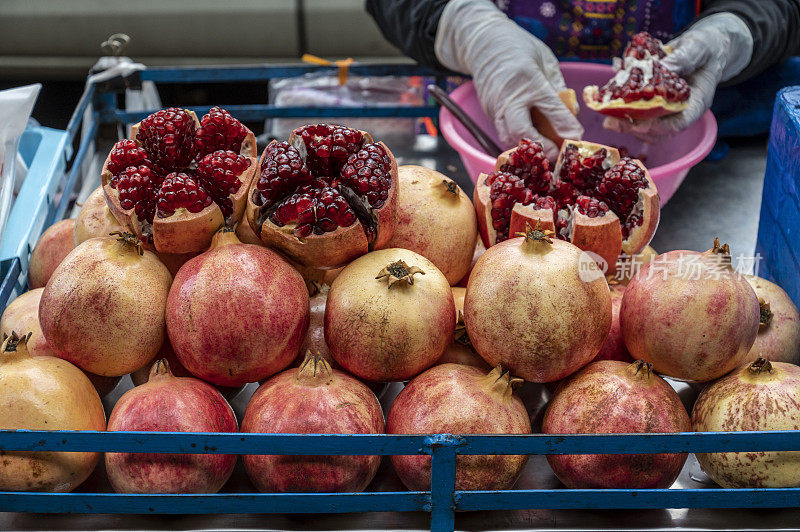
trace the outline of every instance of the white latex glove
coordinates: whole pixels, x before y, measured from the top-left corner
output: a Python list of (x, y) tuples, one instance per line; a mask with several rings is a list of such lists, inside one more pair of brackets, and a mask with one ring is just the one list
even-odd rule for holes
[(662, 60), (663, 65), (685, 79), (689, 84), (691, 91), (688, 107), (682, 112), (655, 119), (641, 121), (620, 119), (609, 117), (604, 120), (604, 127), (611, 130), (630, 134), (646, 142), (653, 142), (663, 137), (681, 131), (699, 119), (711, 106), (718, 83), (726, 81), (736, 76), (750, 63), (753, 47), (753, 38), (747, 25), (737, 16), (730, 13), (717, 13), (701, 19), (680, 36), (667, 44), (674, 50)]
[(542, 141), (548, 158), (555, 159), (559, 147), (539, 133), (531, 122), (530, 109), (534, 107), (544, 114), (555, 131), (563, 138), (580, 139), (583, 133), (583, 127), (562, 102), (558, 95), (566, 86), (556, 58), (547, 46), (507, 17), (489, 0), (451, 0), (444, 9), (439, 23), (435, 40), (435, 52), (439, 61), (449, 69), (471, 75), (484, 111), (491, 117), (503, 143), (511, 147), (524, 137)]

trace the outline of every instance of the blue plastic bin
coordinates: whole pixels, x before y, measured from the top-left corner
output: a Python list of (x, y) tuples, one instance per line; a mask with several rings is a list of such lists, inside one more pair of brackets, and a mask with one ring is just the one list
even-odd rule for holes
[(775, 282), (785, 289), (796, 305), (800, 306), (800, 86), (784, 88), (779, 92), (775, 102), (769, 144), (756, 251), (760, 258), (759, 275)]

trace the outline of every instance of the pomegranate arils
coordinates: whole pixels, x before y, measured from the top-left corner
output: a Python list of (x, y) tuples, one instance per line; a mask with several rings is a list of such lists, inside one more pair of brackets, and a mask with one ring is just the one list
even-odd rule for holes
[(302, 238), (313, 234), (317, 235), (333, 231), (338, 227), (346, 227), (352, 225), (357, 219), (356, 214), (339, 191), (333, 188), (327, 187), (320, 189), (313, 189), (292, 195), (280, 203), (275, 209), (270, 218), (272, 222), (281, 227), (292, 222), (296, 222), (295, 235)]
[(193, 117), (183, 109), (177, 108), (168, 108), (152, 114), (141, 121), (136, 139), (141, 142), (154, 164), (166, 170), (177, 170), (187, 167), (193, 158), (194, 152), (193, 144), (195, 129), (195, 123)]
[(602, 180), (597, 186), (594, 193), (596, 197), (600, 198), (620, 217), (623, 238), (627, 238), (632, 228), (642, 224), (642, 217), (637, 214), (632, 214), (639, 199), (638, 194), (639, 190), (648, 186), (648, 182), (642, 169), (630, 158), (624, 157), (617, 164), (606, 172)]
[(604, 215), (609, 209), (608, 205), (604, 202), (590, 196), (580, 195), (576, 201), (576, 208), (582, 213), (592, 218)]
[(198, 163), (196, 171), (197, 178), (200, 183), (219, 206), (226, 218), (233, 213), (233, 206), (229, 195), (238, 192), (241, 187), (240, 175), (249, 168), (251, 163), (248, 158), (235, 152), (219, 150), (205, 156)]
[(212, 203), (212, 199), (200, 185), (195, 176), (187, 172), (173, 172), (165, 177), (157, 196), (157, 210), (160, 217), (170, 216), (180, 208), (186, 208), (189, 212), (196, 213), (201, 211)]
[(302, 127), (296, 131), (302, 139), (307, 151), (307, 163), (312, 172), (328, 175), (337, 174), (350, 155), (358, 151), (362, 146), (364, 139), (360, 131), (348, 127), (323, 124), (316, 124)]
[(270, 205), (291, 192), (299, 186), (312, 182), (312, 177), (301, 156), (300, 152), (286, 141), (276, 143), (270, 144), (261, 174), (258, 180), (257, 187), (260, 192), (260, 198), (261, 204)]
[(607, 156), (607, 150), (603, 148), (588, 156), (582, 157), (577, 147), (573, 145), (568, 147), (565, 151), (564, 158), (559, 178), (563, 182), (570, 183), (579, 189), (588, 189), (594, 187), (597, 182), (601, 179), (605, 171), (603, 164)]
[(110, 152), (108, 160), (107, 168), (114, 176), (130, 166), (137, 166), (143, 163), (150, 164), (148, 160), (148, 155), (145, 149), (139, 146), (134, 140), (125, 139), (116, 143)]
[(661, 42), (646, 32), (641, 32), (634, 35), (627, 44), (622, 57), (634, 57), (637, 59), (645, 59), (648, 55), (654, 57), (661, 59), (667, 55)]
[(137, 216), (140, 220), (152, 222), (154, 215), (154, 204), (150, 190), (156, 189), (161, 185), (162, 177), (150, 166), (146, 164), (131, 166), (125, 169), (116, 176), (116, 181), (114, 185), (119, 191), (120, 204), (125, 210), (134, 208)]
[(230, 115), (225, 109), (215, 106), (200, 120), (200, 127), (194, 132), (194, 150), (198, 159), (206, 155), (219, 150), (229, 150), (239, 153), (242, 143), (247, 135), (247, 130), (240, 121)]
[(491, 173), (486, 180), (486, 184), (491, 187), (490, 197), (493, 228), (497, 231), (497, 242), (503, 241), (509, 238), (508, 234), (511, 215), (514, 204), (519, 203), (527, 204), (533, 200), (533, 194), (525, 185), (524, 178), (507, 172)]
[(388, 196), (388, 191), (391, 186), (391, 161), (383, 148), (376, 144), (370, 144), (350, 156), (341, 171), (341, 181), (360, 195), (365, 197), (372, 208), (379, 208), (383, 206)]
[(536, 194), (547, 193), (551, 185), (552, 177), (550, 170), (550, 164), (545, 155), (541, 144), (529, 139), (522, 139), (517, 148), (510, 156), (507, 162), (500, 167), (500, 172), (507, 172), (525, 178), (526, 186)]

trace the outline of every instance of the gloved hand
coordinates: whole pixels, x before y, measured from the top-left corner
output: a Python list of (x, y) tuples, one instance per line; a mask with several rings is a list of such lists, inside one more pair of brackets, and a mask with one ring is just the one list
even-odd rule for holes
[(654, 142), (660, 138), (681, 131), (699, 119), (711, 106), (718, 83), (731, 79), (741, 72), (749, 63), (752, 55), (753, 39), (748, 26), (738, 17), (730, 13), (717, 13), (702, 19), (677, 38), (668, 43), (674, 51), (662, 60), (663, 65), (688, 81), (691, 91), (688, 107), (681, 112), (655, 119), (639, 121), (607, 117), (604, 122), (604, 127), (611, 130), (630, 134), (646, 142)]
[(535, 107), (545, 116), (557, 134), (563, 138), (580, 139), (583, 133), (583, 127), (559, 98), (558, 93), (567, 89), (556, 58), (546, 45), (513, 22), (487, 0), (451, 0), (442, 13), (435, 40), (435, 53), (440, 62), (446, 67), (472, 76), (482, 108), (493, 121), (503, 143), (509, 146), (515, 145), (521, 138), (526, 137), (541, 141), (549, 158), (555, 159), (559, 149), (551, 140), (544, 138), (533, 126), (529, 110)]

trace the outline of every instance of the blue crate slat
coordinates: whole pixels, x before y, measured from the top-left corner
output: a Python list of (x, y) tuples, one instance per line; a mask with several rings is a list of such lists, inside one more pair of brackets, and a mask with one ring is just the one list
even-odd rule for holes
[(429, 494), (425, 492), (388, 492), (317, 494), (272, 494), (250, 493), (193, 495), (180, 494), (174, 495), (87, 493), (34, 493), (0, 492), (0, 512), (62, 513), (157, 514), (221, 514), (236, 513), (247, 514), (270, 513), (338, 513), (384, 511), (428, 511), (430, 504)]
[[(295, 77), (315, 72), (328, 71), (334, 74), (338, 71), (336, 67), (322, 67), (315, 65), (276, 65), (262, 64), (255, 65), (216, 67), (151, 67), (141, 71), (141, 79), (161, 83), (224, 83), (254, 81), (265, 81), (276, 78)], [(357, 76), (418, 76), (441, 77), (441, 73), (427, 68), (409, 64), (388, 65), (384, 64), (378, 65), (352, 64), (349, 68), (350, 73)]]
[(520, 435), (468, 435), (464, 436), (440, 435), (288, 434), (196, 433), (162, 432), (34, 431), (20, 430), (0, 430), (0, 449), (24, 451), (92, 451), (233, 454), (350, 455), (359, 454), (382, 455), (429, 454), (434, 447), (455, 449), (458, 454), (620, 454), (641, 453), (743, 451), (800, 451), (800, 431), (723, 432), (711, 433), (620, 434)]
[(456, 508), (462, 511), (528, 509), (652, 509), (675, 508), (793, 508), (800, 507), (800, 488), (729, 489), (710, 488), (706, 489), (594, 489), (526, 490), (496, 491), (455, 492)]
[(435, 532), (453, 531), (454, 527), (454, 517), (455, 505), (454, 498), (456, 463), (456, 447), (459, 443), (458, 439), (450, 435), (437, 435), (432, 443), (431, 482), (431, 530)]
[(22, 271), (20, 258), (14, 257), (13, 259), (9, 259), (0, 264), (0, 272), (2, 272), (2, 279), (0, 282), (0, 309), (4, 309), (11, 295), (16, 287), (20, 291), (22, 287), (17, 284), (19, 278)]
[[(278, 107), (266, 104), (254, 105), (226, 105), (225, 109), (237, 118), (243, 121), (259, 121), (269, 118), (308, 118), (381, 117), (401, 118), (438, 117), (438, 107), (430, 106), (402, 106), (368, 107)], [(132, 123), (140, 121), (156, 110), (150, 110), (131, 112), (114, 109), (105, 109), (101, 114), (101, 122), (113, 122)], [(209, 110), (209, 106), (187, 107), (200, 115), (205, 114)]]

